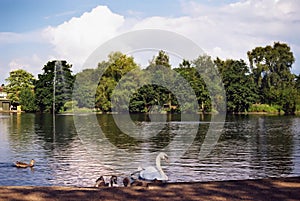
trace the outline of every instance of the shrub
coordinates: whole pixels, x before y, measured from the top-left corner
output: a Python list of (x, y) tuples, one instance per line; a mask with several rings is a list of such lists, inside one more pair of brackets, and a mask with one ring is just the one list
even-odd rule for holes
[(273, 113), (277, 113), (279, 111), (279, 107), (275, 105), (273, 106), (271, 106), (267, 104), (252, 104), (249, 109), (249, 112), (260, 112)]

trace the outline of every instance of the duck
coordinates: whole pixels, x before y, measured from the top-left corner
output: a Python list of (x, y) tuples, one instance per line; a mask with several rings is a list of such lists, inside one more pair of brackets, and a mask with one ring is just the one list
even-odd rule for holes
[(127, 177), (126, 176), (123, 180), (123, 183), (124, 187), (138, 186), (143, 187), (148, 187), (148, 182), (141, 180), (138, 179), (134, 180)]
[(100, 187), (104, 187), (109, 186), (109, 183), (106, 183), (104, 178), (105, 177), (101, 176), (96, 180), (96, 182), (94, 186), (94, 187), (98, 187), (96, 188)]
[[(118, 179), (116, 175), (112, 175), (108, 177), (106, 176), (100, 176), (96, 181), (96, 182), (94, 186), (95, 187), (99, 188), (100, 187), (116, 187), (118, 186), (117, 179)], [(109, 177), (109, 182), (108, 180)]]
[(36, 160), (32, 159), (29, 164), (23, 162), (17, 161), (16, 160), (15, 166), (19, 168), (23, 168), (32, 167), (34, 166), (35, 161)]
[(126, 176), (123, 180), (123, 184), (125, 188), (126, 187), (130, 186), (130, 182), (131, 183), (129, 178), (127, 177)]
[(116, 175), (112, 175), (110, 179), (110, 187), (118, 187), (119, 186), (117, 182), (117, 178), (118, 179)]
[(168, 176), (166, 175), (162, 169), (161, 164), (161, 160), (166, 160), (164, 161), (168, 162), (168, 157), (166, 153), (162, 152), (161, 152), (157, 155), (156, 160), (156, 167), (150, 166), (143, 168), (139, 172), (139, 179), (143, 180), (154, 181), (164, 181), (168, 180)]

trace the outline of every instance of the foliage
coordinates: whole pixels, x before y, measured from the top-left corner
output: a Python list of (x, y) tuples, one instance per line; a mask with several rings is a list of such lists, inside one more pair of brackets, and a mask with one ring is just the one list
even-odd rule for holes
[(248, 111), (249, 107), (254, 103), (255, 103), (257, 99), (255, 83), (254, 83), (251, 75), (249, 75), (249, 71), (246, 63), (242, 60), (236, 61), (238, 60), (229, 60), (223, 61), (217, 58), (215, 62), (222, 77), (223, 82), (225, 87), (227, 100), (227, 111), (233, 113), (244, 112)]
[[(72, 96), (72, 91), (73, 87), (74, 77), (71, 73), (71, 68), (72, 66), (65, 61), (59, 61), (53, 60), (55, 61), (50, 61), (45, 65), (43, 69), (44, 73), (38, 75), (38, 80), (35, 85), (36, 101), (38, 107), (41, 112), (49, 112), (54, 110), (57, 114), (63, 107), (66, 102), (71, 100)], [(55, 108), (53, 108), (53, 100), (54, 100), (53, 96), (55, 96)], [(55, 87), (55, 92), (53, 91)]]
[(22, 108), (22, 111), (29, 112), (33, 112), (37, 111), (37, 107), (35, 101), (35, 96), (34, 91), (29, 88), (23, 88), (20, 93), (20, 104)]
[(248, 52), (248, 56), (251, 68), (255, 82), (259, 90), (260, 101), (261, 103), (274, 104), (279, 105), (286, 114), (292, 114), (295, 112), (296, 96), (296, 90), (294, 81), (295, 77), (291, 72), (292, 64), (294, 63), (295, 59), (288, 45), (283, 43), (275, 42), (273, 46), (258, 47)]
[(76, 101), (69, 101), (65, 102), (63, 109), (62, 113), (63, 112), (72, 112), (77, 110), (78, 108), (78, 102)]
[(209, 111), (226, 112), (226, 104), (225, 106), (226, 99), (226, 95), (224, 92), (224, 87), (217, 68), (210, 56), (206, 55), (201, 55), (192, 62), (193, 65), (196, 69), (198, 73), (200, 73), (201, 77), (206, 85), (206, 89), (202, 89), (203, 93), (200, 95), (202, 96), (204, 95), (203, 99), (205, 107), (209, 107)]
[[(97, 83), (99, 82), (100, 72), (96, 69), (86, 69), (76, 74), (76, 80), (74, 84), (73, 97), (73, 101), (74, 99), (77, 103), (79, 108), (86, 108), (93, 109), (95, 106), (95, 95), (97, 87)], [(105, 65), (104, 61), (103, 63), (102, 61), (102, 65)]]
[(130, 101), (129, 110), (131, 112), (161, 112), (165, 108), (168, 110), (172, 110), (172, 108), (177, 108), (178, 104), (176, 99), (174, 95), (170, 90), (165, 87), (168, 86), (176, 86), (175, 82), (176, 78), (175, 76), (170, 74), (171, 70), (171, 65), (169, 62), (169, 56), (165, 52), (161, 50), (155, 58), (150, 62), (148, 67), (141, 72), (139, 81), (145, 84), (140, 88), (139, 88), (137, 92), (133, 94)]
[(252, 104), (249, 109), (248, 112), (262, 112), (273, 113), (277, 113), (278, 111), (278, 106), (271, 106), (267, 104)]
[[(211, 101), (209, 95), (209, 93), (206, 87), (206, 85), (203, 79), (195, 68), (191, 66), (190, 62), (189, 62), (185, 60), (180, 64), (180, 68), (174, 69), (177, 72), (186, 80), (187, 80), (190, 85), (194, 91), (197, 98), (198, 103), (199, 107), (202, 112), (210, 112), (211, 110)], [(182, 93), (184, 93), (184, 90), (182, 90)]]
[[(24, 89), (33, 90), (34, 88), (34, 82), (35, 80), (33, 75), (24, 70), (20, 69), (18, 70), (12, 71), (11, 70), (10, 75), (6, 80), (8, 83), (9, 84), (5, 86), (5, 89), (8, 94), (8, 98), (12, 100), (12, 102), (17, 102), (21, 101), (25, 102), (28, 100), (20, 100), (20, 92)], [(25, 95), (24, 97), (21, 98), (25, 98)]]
[[(300, 75), (296, 76), (290, 72), (295, 59), (288, 45), (283, 43), (275, 42), (273, 46), (257, 47), (247, 53), (249, 60), (249, 66), (242, 60), (236, 60), (228, 59), (224, 61), (218, 58), (214, 61), (208, 55), (202, 55), (191, 61), (183, 60), (179, 67), (172, 69), (168, 54), (162, 50), (149, 62), (149, 66), (145, 69), (141, 70), (132, 57), (115, 51), (108, 56), (108, 61), (100, 61), (96, 69), (86, 69), (76, 74), (76, 79), (72, 74), (71, 65), (64, 61), (49, 61), (43, 68), (43, 73), (38, 75), (38, 80), (34, 79), (33, 75), (23, 70), (12, 71), (6, 80), (8, 84), (5, 89), (10, 99), (21, 104), (24, 111), (33, 112), (38, 110), (42, 112), (61, 112), (74, 110), (79, 111), (95, 109), (96, 111), (109, 112), (115, 109), (120, 112), (129, 110), (131, 112), (193, 112), (197, 111), (206, 112), (216, 111), (221, 112), (278, 112), (282, 111), (286, 114), (293, 114), (300, 109)], [(53, 108), (53, 94), (55, 98), (55, 108)]]
[[(119, 112), (126, 112), (129, 110), (130, 106), (130, 100), (134, 95), (140, 86), (144, 85), (144, 76), (143, 71), (137, 68), (137, 69), (131, 71), (124, 76), (118, 83), (118, 84), (114, 90), (112, 96), (111, 95), (113, 105), (112, 106), (113, 110)], [(141, 108), (141, 110), (136, 112), (141, 112), (142, 110)], [(139, 107), (138, 105), (135, 106)], [(136, 104), (138, 103), (133, 103)]]
[(158, 53), (158, 55), (150, 62), (149, 67), (159, 66), (163, 66), (167, 68), (171, 68), (171, 64), (170, 63), (168, 54), (166, 54), (166, 52), (162, 50), (161, 49)]
[(123, 54), (120, 52), (114, 52), (109, 55), (109, 59), (107, 63), (99, 63), (98, 68), (100, 72), (104, 69), (105, 69), (98, 84), (96, 91), (95, 100), (95, 107), (100, 109), (102, 111), (106, 112), (111, 111), (111, 96), (114, 89), (121, 78), (126, 74), (132, 70), (137, 69), (139, 69), (138, 65), (135, 63), (133, 57), (128, 57), (127, 55)]

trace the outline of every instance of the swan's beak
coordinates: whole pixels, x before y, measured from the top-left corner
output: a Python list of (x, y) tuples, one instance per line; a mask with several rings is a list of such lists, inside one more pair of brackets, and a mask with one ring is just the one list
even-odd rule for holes
[(169, 159), (168, 156), (165, 156), (164, 159), (167, 163), (169, 163)]

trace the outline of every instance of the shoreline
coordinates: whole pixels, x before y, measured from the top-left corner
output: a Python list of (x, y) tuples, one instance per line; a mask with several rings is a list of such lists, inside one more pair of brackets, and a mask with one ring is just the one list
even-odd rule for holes
[(179, 200), (291, 200), (289, 201), (300, 200), (300, 177), (273, 178), (242, 180), (218, 181), (204, 182), (165, 183), (163, 184), (150, 184), (149, 187), (106, 187), (102, 188), (86, 187), (69, 187), (53, 186), (49, 187), (41, 186), (0, 186), (0, 200), (28, 200), (32, 201), (36, 200), (40, 201), (55, 200), (144, 200), (170, 200), (174, 201)]

